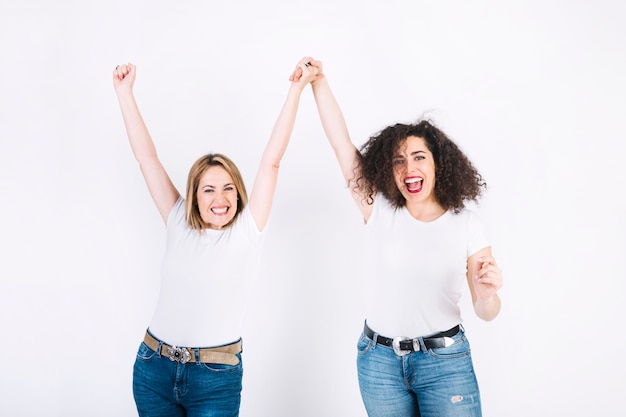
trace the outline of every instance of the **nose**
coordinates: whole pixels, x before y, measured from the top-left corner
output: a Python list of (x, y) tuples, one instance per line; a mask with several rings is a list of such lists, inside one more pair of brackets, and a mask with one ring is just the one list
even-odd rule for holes
[(220, 202), (222, 202), (226, 200), (225, 193), (220, 191), (214, 194), (215, 201)]
[(408, 172), (413, 172), (413, 171), (417, 170), (418, 165), (419, 165), (417, 161), (411, 160), (409, 160), (407, 164), (407, 168)]

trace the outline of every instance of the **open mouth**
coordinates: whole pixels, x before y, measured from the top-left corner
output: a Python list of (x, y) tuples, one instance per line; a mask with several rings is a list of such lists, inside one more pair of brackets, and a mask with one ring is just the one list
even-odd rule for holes
[(422, 190), (423, 182), (423, 178), (417, 177), (413, 177), (405, 179), (405, 183), (407, 191), (411, 193), (417, 193), (421, 191)]
[(216, 215), (223, 215), (227, 213), (229, 208), (227, 207), (213, 207), (215, 208), (211, 208), (211, 212)]

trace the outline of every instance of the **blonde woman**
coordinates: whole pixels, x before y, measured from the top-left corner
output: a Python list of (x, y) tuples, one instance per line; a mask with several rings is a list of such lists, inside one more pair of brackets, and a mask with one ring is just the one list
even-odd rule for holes
[(235, 164), (223, 154), (208, 154), (201, 157), (190, 168), (185, 195), (180, 195), (159, 159), (153, 142), (138, 108), (133, 92), (137, 71), (132, 63), (120, 65), (113, 71), (113, 82), (131, 147), (145, 180), (148, 190), (167, 228), (167, 246), (162, 268), (160, 293), (154, 314), (138, 350), (133, 373), (133, 395), (140, 416), (238, 416), (242, 383), (242, 348), (241, 331), (245, 299), (244, 294), (255, 274), (255, 269), (269, 216), (276, 187), (280, 162), (288, 144), (295, 120), (301, 93), (317, 72), (303, 60), (296, 64), (304, 76), (290, 84), (285, 101), (263, 153), (249, 198), (241, 175)]

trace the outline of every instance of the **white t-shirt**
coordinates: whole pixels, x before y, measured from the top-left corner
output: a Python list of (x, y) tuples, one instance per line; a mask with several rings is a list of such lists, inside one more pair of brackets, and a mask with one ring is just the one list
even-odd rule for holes
[(467, 289), (466, 269), (467, 257), (490, 245), (483, 222), (475, 213), (467, 209), (458, 214), (448, 211), (434, 221), (424, 222), (417, 220), (404, 208), (395, 209), (380, 193), (376, 198), (371, 216), (366, 226), (370, 246), (367, 260), (373, 265), (369, 279), (369, 298), (364, 306), (369, 327), (383, 336), (392, 337), (400, 336), (409, 337), (425, 336), (449, 329), (462, 322), (458, 303), (463, 291)]
[(156, 337), (171, 345), (187, 347), (201, 347), (221, 345), (235, 341), (241, 337), (245, 308), (252, 282), (259, 265), (261, 245), (264, 235), (258, 228), (247, 206), (241, 213), (233, 225), (223, 230), (206, 229), (201, 232), (188, 226), (185, 219), (185, 201), (181, 196), (168, 215), (166, 251), (162, 266), (161, 288), (155, 312), (149, 328)]

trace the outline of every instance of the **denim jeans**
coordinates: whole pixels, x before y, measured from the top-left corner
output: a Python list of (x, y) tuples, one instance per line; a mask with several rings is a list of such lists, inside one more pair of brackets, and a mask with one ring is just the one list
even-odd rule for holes
[[(362, 333), (358, 341), (357, 368), (361, 396), (369, 417), (478, 417), (482, 416), (479, 391), (471, 357), (469, 343), (462, 328), (459, 333), (452, 337), (456, 343), (448, 347), (425, 350), (424, 341), (420, 339), (421, 350), (398, 356), (391, 347), (378, 344)], [(394, 335), (382, 335), (390, 338)]]
[(239, 413), (242, 385), (243, 368), (241, 358), (241, 353), (237, 354), (240, 360), (238, 365), (213, 364), (196, 362), (178, 363), (154, 351), (142, 342), (138, 350), (133, 373), (133, 393), (138, 412), (140, 417), (236, 417)]

